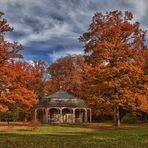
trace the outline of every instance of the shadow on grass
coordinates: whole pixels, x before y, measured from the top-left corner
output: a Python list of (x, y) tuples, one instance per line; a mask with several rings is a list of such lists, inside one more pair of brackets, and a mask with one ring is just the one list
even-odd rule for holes
[(111, 125), (113, 124), (99, 123), (94, 124), (96, 123), (88, 124), (85, 123), (81, 124), (57, 124), (43, 125), (34, 131), (32, 131), (29, 129), (18, 129), (2, 132), (0, 132), (0, 148), (100, 148), (104, 147), (113, 148), (128, 148), (136, 147), (141, 148), (147, 147), (145, 146), (148, 145), (148, 130), (147, 125), (144, 125), (144, 128), (141, 128), (141, 124), (137, 129), (134, 125), (135, 128), (127, 127), (121, 127), (120, 129), (114, 130), (115, 128)]
[[(25, 135), (14, 133), (1, 133), (0, 138), (0, 147), (5, 148), (47, 148), (45, 147), (52, 148), (61, 148), (82, 147), (83, 144), (82, 143), (81, 139), (85, 138), (89, 139), (89, 135), (88, 135), (84, 133), (76, 133), (66, 132), (68, 133), (61, 132), (57, 132), (59, 133), (47, 134), (31, 134)], [(85, 146), (85, 143), (84, 144)]]
[[(138, 128), (136, 129), (128, 129), (111, 130), (109, 129), (113, 129), (110, 125), (108, 130), (105, 125), (104, 127), (101, 126), (95, 130), (91, 131), (86, 131), (82, 128), (87, 128), (87, 126), (89, 126), (91, 130), (90, 125), (84, 125), (83, 127), (82, 124), (76, 125), (68, 125), (70, 124), (63, 125), (63, 124), (59, 126), (59, 125), (54, 124), (52, 125), (44, 125), (40, 128), (35, 131), (31, 131), (24, 129), (14, 131), (2, 132), (0, 134), (0, 148), (97, 148), (102, 147), (115, 148), (121, 147), (119, 148), (132, 147), (146, 147), (147, 144), (148, 146), (148, 130), (147, 128), (143, 129)], [(80, 133), (79, 128), (83, 129)], [(73, 130), (69, 128), (73, 128), (75, 130), (71, 131), (71, 130)], [(79, 129), (77, 129), (73, 127), (77, 127)], [(64, 128), (59, 128), (62, 127)]]
[(65, 123), (61, 124), (51, 123), (52, 124), (47, 124), (44, 126), (54, 126), (52, 127), (56, 126), (55, 127), (57, 126), (64, 127), (79, 128), (87, 128), (98, 129), (96, 128), (101, 129), (115, 129), (114, 125), (110, 124), (98, 123), (84, 123), (70, 124), (65, 124), (67, 123), (63, 124)]
[(98, 131), (99, 130), (129, 130), (129, 128), (131, 129), (144, 128), (148, 128), (148, 123), (144, 123), (132, 124), (121, 124), (121, 126), (119, 127), (115, 127), (113, 123), (112, 124), (110, 123), (86, 123), (70, 124), (61, 124), (51, 123), (53, 124), (47, 124), (46, 126), (58, 127), (57, 126), (63, 127), (78, 128), (83, 128), (81, 129), (85, 128), (94, 129)]

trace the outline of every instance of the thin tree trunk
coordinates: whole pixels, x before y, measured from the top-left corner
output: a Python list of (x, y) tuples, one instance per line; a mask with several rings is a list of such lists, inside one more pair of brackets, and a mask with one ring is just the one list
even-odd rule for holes
[(116, 107), (114, 107), (114, 123), (116, 123)]
[(8, 127), (10, 125), (9, 118), (7, 121)]
[(23, 119), (24, 124), (28, 123), (27, 122), (27, 116), (25, 115)]
[(119, 105), (115, 106), (114, 111), (114, 117), (115, 123), (115, 127), (120, 127), (120, 119), (119, 106), (117, 106)]

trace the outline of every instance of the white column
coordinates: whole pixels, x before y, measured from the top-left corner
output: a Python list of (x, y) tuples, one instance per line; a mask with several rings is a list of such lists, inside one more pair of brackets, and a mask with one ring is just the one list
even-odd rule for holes
[(45, 122), (48, 123), (48, 114), (49, 108), (46, 108), (45, 111)]
[(62, 108), (60, 108), (60, 123), (63, 123), (63, 117), (62, 112)]
[(92, 122), (92, 110), (90, 108), (90, 122)]
[(50, 115), (50, 108), (48, 108), (48, 122), (51, 122)]
[(77, 122), (75, 120), (75, 107), (73, 110), (73, 123)]
[(85, 109), (85, 122), (87, 122), (87, 109)]
[(37, 109), (35, 109), (34, 112), (34, 120), (37, 121)]

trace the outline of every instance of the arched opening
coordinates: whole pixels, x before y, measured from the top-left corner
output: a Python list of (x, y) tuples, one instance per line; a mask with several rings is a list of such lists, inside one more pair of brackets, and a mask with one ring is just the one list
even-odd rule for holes
[(87, 109), (87, 122), (90, 122), (90, 111), (91, 110)]
[(76, 109), (76, 121), (82, 123), (80, 122), (85, 122), (85, 109)]
[(60, 121), (60, 111), (56, 108), (52, 108), (50, 109), (48, 115), (49, 113), (48, 117), (49, 115), (49, 122), (54, 123), (59, 123)]
[(38, 120), (42, 123), (44, 123), (45, 119), (45, 109), (38, 109), (37, 112), (37, 120)]
[(72, 109), (67, 108), (63, 108), (65, 109), (62, 109), (62, 113), (63, 123), (72, 123), (73, 121), (73, 114)]
[(83, 113), (82, 109), (76, 109), (75, 112), (75, 119), (76, 123), (80, 123), (83, 122)]
[(80, 111), (81, 110), (77, 109), (75, 111), (75, 122), (78, 123), (80, 122)]

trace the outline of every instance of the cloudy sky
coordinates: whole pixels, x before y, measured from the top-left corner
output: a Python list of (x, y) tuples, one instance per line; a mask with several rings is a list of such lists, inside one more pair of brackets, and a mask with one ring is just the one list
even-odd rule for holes
[(90, 23), (91, 19), (95, 12), (99, 11), (103, 12), (115, 10), (117, 9), (122, 10), (128, 10), (133, 12), (135, 20), (141, 22), (142, 29), (148, 29), (148, 0), (0, 0), (0, 11), (4, 12), (7, 19), (11, 25), (15, 30), (13, 33), (7, 34), (7, 39), (11, 41), (17, 41), (23, 45), (24, 47), (23, 53), (25, 60), (34, 60), (40, 59), (45, 61), (49, 63), (54, 62), (58, 58), (65, 55), (70, 54), (83, 54), (83, 45), (78, 40), (79, 36), (87, 30)]

